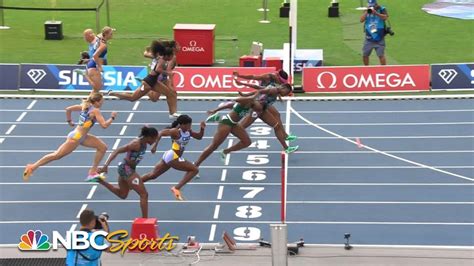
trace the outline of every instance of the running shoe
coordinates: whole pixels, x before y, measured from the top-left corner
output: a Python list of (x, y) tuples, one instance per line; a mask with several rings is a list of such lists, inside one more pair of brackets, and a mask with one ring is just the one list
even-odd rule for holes
[(289, 154), (294, 152), (298, 150), (299, 146), (297, 145), (295, 146), (289, 146), (285, 151), (285, 153)]
[(73, 72), (83, 76), (87, 75), (87, 71), (83, 69), (74, 69)]
[(220, 158), (223, 163), (225, 163), (226, 158), (227, 154), (224, 153), (224, 150), (220, 150), (219, 152)]
[(290, 142), (295, 141), (298, 137), (295, 135), (289, 134), (286, 138), (285, 140)]
[(107, 91), (107, 95), (110, 96), (112, 95), (110, 94), (114, 91), (110, 89)]
[(102, 180), (105, 180), (106, 178), (105, 174), (103, 173), (97, 174), (99, 173), (91, 173), (86, 177), (85, 181), (93, 183), (98, 182)]
[(181, 114), (177, 113), (174, 113), (169, 115), (169, 119), (174, 119), (178, 118)]
[(221, 117), (219, 113), (214, 113), (216, 114), (211, 115), (208, 117), (207, 118), (205, 121), (206, 122), (215, 122), (220, 121)]
[(171, 190), (177, 200), (184, 201), (184, 199), (181, 194), (181, 192), (178, 188), (177, 190), (174, 186), (170, 188), (172, 189)]
[(23, 180), (26, 182), (30, 180), (28, 179), (32, 176), (33, 172), (33, 165), (31, 164), (27, 164), (24, 171), (23, 176)]

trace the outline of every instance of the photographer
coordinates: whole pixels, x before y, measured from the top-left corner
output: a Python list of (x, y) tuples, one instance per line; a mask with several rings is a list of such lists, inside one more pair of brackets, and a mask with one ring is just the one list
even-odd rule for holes
[(363, 62), (365, 66), (369, 65), (369, 57), (373, 49), (375, 49), (376, 53), (380, 60), (380, 65), (386, 65), (385, 50), (385, 37), (386, 33), (385, 22), (388, 18), (388, 14), (386, 8), (382, 6), (378, 5), (377, 0), (368, 0), (368, 8), (363, 14), (360, 19), (360, 22), (364, 24), (365, 39), (362, 51), (363, 55)]
[[(96, 250), (92, 247), (87, 248), (89, 249), (83, 250), (68, 250), (66, 260), (66, 266), (96, 266), (101, 265), (100, 260), (101, 255), (102, 251)], [(94, 231), (101, 230), (109, 232), (108, 222), (107, 224), (108, 215), (104, 213), (97, 217), (92, 210), (86, 209), (81, 213), (79, 220), (81, 225), (80, 231), (84, 231), (88, 232), (89, 237)], [(97, 236), (95, 240), (98, 245), (103, 245), (105, 239), (101, 236)]]

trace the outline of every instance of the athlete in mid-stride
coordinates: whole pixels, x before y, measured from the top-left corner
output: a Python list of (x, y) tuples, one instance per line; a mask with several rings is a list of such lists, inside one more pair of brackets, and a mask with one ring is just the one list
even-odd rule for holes
[(102, 66), (106, 60), (107, 50), (107, 42), (113, 37), (113, 33), (114, 29), (107, 26), (102, 29), (101, 35), (100, 33), (95, 39), (91, 40), (94, 41), (89, 50), (90, 55), (91, 59), (87, 62), (87, 68), (85, 71), (81, 69), (76, 69), (73, 71), (83, 75), (92, 87), (94, 92), (98, 92), (103, 88), (103, 83), (101, 74), (103, 71)]
[(148, 217), (148, 193), (136, 170), (136, 168), (142, 159), (146, 151), (147, 145), (151, 145), (157, 140), (158, 132), (155, 128), (146, 126), (141, 129), (140, 136), (124, 146), (120, 147), (112, 152), (99, 172), (108, 173), (108, 167), (112, 161), (116, 158), (118, 154), (126, 153), (125, 158), (118, 164), (118, 187), (113, 185), (102, 179), (99, 179), (98, 182), (120, 198), (122, 199), (126, 199), (131, 189), (135, 190), (140, 198), (140, 205), (143, 219)]
[[(89, 132), (96, 122), (100, 124), (102, 128), (106, 128), (110, 126), (117, 115), (116, 111), (111, 113), (111, 117), (107, 120), (105, 120), (100, 111), (100, 109), (104, 101), (102, 94), (98, 93), (91, 93), (88, 97), (81, 105), (73, 105), (66, 108), (66, 115), (67, 121), (71, 127), (76, 126), (76, 128), (68, 134), (66, 141), (54, 152), (44, 156), (39, 160), (32, 164), (28, 164), (25, 169), (23, 175), (24, 181), (28, 181), (30, 177), (36, 169), (53, 161), (58, 160), (71, 153), (80, 145), (96, 149), (96, 151), (92, 166), (89, 171), (86, 181), (93, 181), (104, 177), (98, 174), (98, 166), (105, 154), (107, 147), (103, 141), (91, 134)], [(80, 111), (79, 122), (76, 124), (72, 122), (71, 115), (72, 111)]]
[[(231, 152), (243, 149), (251, 145), (251, 141), (249, 135), (239, 123), (240, 120), (253, 110), (257, 112), (261, 112), (262, 108), (260, 103), (256, 99), (255, 97), (239, 97), (233, 102), (222, 103), (215, 109), (208, 111), (209, 116), (206, 122), (210, 121), (219, 123), (216, 132), (210, 145), (206, 147), (194, 164), (199, 167), (202, 163), (205, 160), (222, 144), (231, 133), (239, 139), (239, 142), (219, 152), (222, 161), (225, 161), (227, 155)], [(232, 109), (226, 116), (221, 116), (218, 112), (225, 109)]]
[[(236, 84), (247, 86), (257, 90), (250, 93), (244, 93), (238, 92), (243, 96), (255, 96), (262, 105), (263, 112), (247, 115), (240, 123), (243, 128), (247, 128), (255, 121), (257, 117), (274, 129), (275, 136), (276, 136), (286, 153), (291, 153), (296, 151), (299, 147), (298, 145), (294, 146), (288, 146), (286, 142), (287, 141), (291, 142), (297, 139), (297, 136), (287, 134), (281, 121), (279, 112), (273, 107), (273, 103), (277, 101), (277, 99), (288, 95), (292, 92), (292, 86), (287, 83), (276, 85), (268, 85), (265, 87), (252, 84), (243, 83), (235, 79)], [(273, 113), (270, 109), (271, 108), (276, 114)]]
[(159, 100), (160, 97), (163, 93), (166, 97), (169, 111), (169, 119), (175, 119), (180, 115), (177, 112), (177, 92), (167, 85), (169, 81), (168, 78), (172, 73), (172, 69), (169, 68), (170, 64), (173, 64), (175, 50), (169, 43), (162, 43), (162, 41), (154, 40), (151, 44), (149, 49), (144, 52), (144, 56), (152, 59), (152, 62), (150, 66), (151, 70), (150, 72), (143, 80), (139, 79), (143, 84), (133, 92), (117, 92), (109, 91), (108, 95), (117, 97), (122, 100), (135, 101), (146, 95), (148, 95), (151, 101), (155, 102)]
[(192, 163), (182, 158), (186, 146), (191, 138), (201, 140), (204, 135), (204, 131), (206, 126), (205, 122), (200, 122), (200, 131), (195, 133), (192, 129), (192, 118), (187, 115), (180, 115), (172, 124), (170, 127), (160, 131), (156, 141), (151, 148), (152, 153), (156, 152), (157, 145), (162, 137), (169, 136), (172, 141), (172, 145), (171, 149), (165, 152), (160, 162), (155, 167), (153, 171), (142, 176), (142, 181), (145, 182), (155, 179), (170, 169), (173, 168), (177, 170), (186, 172), (181, 181), (175, 186), (171, 187), (171, 190), (177, 200), (184, 200), (181, 190), (184, 185), (189, 182), (192, 178), (198, 174), (198, 167)]

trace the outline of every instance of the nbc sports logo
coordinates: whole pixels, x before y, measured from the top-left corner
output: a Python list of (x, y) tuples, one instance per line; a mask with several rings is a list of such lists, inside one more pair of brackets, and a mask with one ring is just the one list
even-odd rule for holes
[(51, 248), (51, 244), (48, 240), (48, 236), (44, 234), (39, 230), (34, 231), (30, 229), (27, 233), (22, 235), (20, 239), (22, 241), (18, 244), (18, 248), (23, 251), (46, 251), (50, 249)]
[(438, 74), (445, 82), (445, 83), (449, 85), (454, 79), (457, 75), (459, 73), (454, 69), (441, 69)]
[(27, 74), (34, 83), (37, 84), (46, 76), (46, 72), (44, 70), (40, 69), (30, 69), (27, 73)]

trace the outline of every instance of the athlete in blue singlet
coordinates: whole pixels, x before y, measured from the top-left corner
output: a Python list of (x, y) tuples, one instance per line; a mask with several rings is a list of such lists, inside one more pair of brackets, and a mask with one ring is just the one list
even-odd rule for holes
[(74, 70), (74, 71), (83, 75), (87, 80), (92, 87), (94, 92), (98, 92), (102, 89), (103, 85), (101, 73), (103, 72), (102, 66), (106, 57), (107, 51), (107, 41), (113, 38), (113, 33), (114, 29), (107, 26), (102, 29), (102, 33), (96, 37), (93, 41), (89, 42), (89, 51), (91, 59), (88, 62), (86, 71), (79, 69)]
[(148, 193), (136, 170), (136, 166), (140, 163), (146, 151), (147, 145), (151, 145), (157, 140), (158, 132), (155, 128), (149, 127), (142, 127), (140, 136), (126, 145), (118, 148), (113, 152), (111, 154), (99, 172), (108, 172), (108, 167), (112, 161), (116, 158), (118, 154), (126, 153), (126, 157), (118, 164), (118, 187), (111, 184), (101, 179), (97, 181), (113, 193), (122, 199), (126, 199), (130, 190), (135, 190), (140, 197), (140, 205), (143, 219), (148, 217)]
[(186, 146), (192, 137), (199, 140), (203, 137), (206, 124), (203, 122), (200, 123), (200, 132), (195, 132), (191, 130), (192, 122), (191, 116), (181, 115), (172, 123), (171, 127), (160, 131), (157, 141), (153, 145), (152, 150), (153, 154), (156, 150), (159, 140), (164, 136), (170, 136), (172, 140), (172, 145), (171, 149), (165, 152), (160, 162), (155, 167), (153, 171), (142, 176), (142, 181), (146, 182), (150, 180), (155, 179), (167, 171), (171, 168), (181, 171), (185, 171), (186, 173), (178, 185), (172, 187), (171, 190), (177, 200), (184, 200), (181, 193), (181, 188), (195, 176), (198, 174), (198, 168), (192, 163), (182, 158)]
[(92, 93), (87, 99), (83, 101), (82, 105), (74, 105), (66, 108), (66, 115), (68, 124), (73, 127), (75, 126), (71, 119), (71, 115), (72, 111), (81, 111), (78, 123), (75, 129), (67, 135), (67, 140), (54, 152), (46, 155), (39, 160), (32, 164), (28, 164), (25, 169), (23, 175), (24, 181), (28, 181), (30, 177), (36, 169), (43, 165), (47, 164), (52, 161), (58, 160), (74, 151), (79, 145), (96, 149), (96, 153), (94, 159), (93, 164), (85, 181), (91, 181), (102, 177), (97, 172), (97, 168), (107, 149), (106, 144), (101, 140), (88, 132), (97, 121), (104, 129), (111, 125), (117, 114), (116, 112), (112, 112), (111, 117), (106, 121), (99, 110), (104, 101), (102, 94), (98, 93)]

